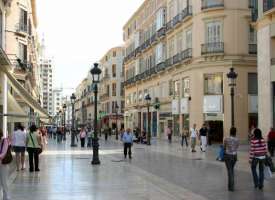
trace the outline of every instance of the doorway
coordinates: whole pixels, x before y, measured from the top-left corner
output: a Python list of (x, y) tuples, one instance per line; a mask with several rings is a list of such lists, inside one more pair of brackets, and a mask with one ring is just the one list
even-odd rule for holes
[(212, 141), (215, 143), (222, 143), (223, 141), (224, 134), (223, 127), (223, 121), (206, 121), (207, 124), (209, 124), (209, 129), (210, 127), (209, 134), (212, 138)]

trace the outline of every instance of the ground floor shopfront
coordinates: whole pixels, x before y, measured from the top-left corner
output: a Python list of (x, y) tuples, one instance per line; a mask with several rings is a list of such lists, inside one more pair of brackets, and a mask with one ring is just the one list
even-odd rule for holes
[[(161, 138), (166, 137), (165, 131), (167, 127), (171, 128), (174, 135), (180, 135), (184, 127), (190, 128), (196, 123), (198, 130), (204, 122), (209, 125), (211, 133), (217, 142), (222, 142), (223, 138), (229, 135), (229, 130), (231, 126), (231, 102), (229, 82), (226, 76), (233, 64), (221, 65), (216, 63), (212, 65), (210, 63), (204, 66), (190, 68), (186, 68), (182, 70), (172, 70), (168, 73), (161, 74), (154, 79), (142, 82), (144, 84), (137, 84), (135, 89), (126, 89), (126, 98), (133, 91), (137, 92), (141, 90), (148, 92), (153, 91), (151, 95), (153, 100), (156, 96), (160, 101), (160, 108), (156, 110), (154, 107), (154, 102), (150, 103), (149, 116), (148, 114), (146, 102), (136, 105), (126, 105), (125, 120), (125, 125), (133, 129), (137, 127), (141, 130), (147, 130), (148, 126), (148, 116), (151, 129), (152, 136), (156, 136)], [(235, 111), (234, 109), (235, 122), (238, 132), (238, 137), (245, 142), (247, 141), (249, 132), (252, 125), (257, 126), (258, 122), (258, 106), (257, 83), (257, 78), (255, 62), (250, 65), (243, 63), (239, 63), (233, 66), (238, 74), (235, 91)], [(168, 80), (172, 80), (173, 90), (173, 94), (168, 98), (163, 96), (163, 92), (156, 92), (156, 90), (167, 89), (161, 84)], [(156, 89), (149, 89), (154, 87)]]

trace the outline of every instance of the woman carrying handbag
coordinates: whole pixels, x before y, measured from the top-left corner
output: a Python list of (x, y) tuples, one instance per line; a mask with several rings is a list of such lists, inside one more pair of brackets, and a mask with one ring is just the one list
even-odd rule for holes
[(10, 199), (9, 194), (7, 181), (8, 179), (8, 174), (9, 170), (8, 165), (12, 160), (11, 152), (9, 143), (8, 139), (3, 137), (3, 133), (1, 129), (0, 130), (0, 169), (0, 192), (2, 188), (3, 194), (3, 200), (8, 200)]
[[(250, 156), (249, 163), (251, 164), (251, 168), (254, 182), (255, 189), (258, 188), (261, 190), (263, 189), (264, 185), (264, 171), (265, 163), (267, 152), (267, 146), (265, 141), (262, 136), (262, 133), (260, 129), (255, 129), (254, 132), (254, 136), (251, 140), (250, 152)], [(259, 168), (259, 173), (257, 173), (257, 165)]]
[(32, 172), (35, 170), (36, 172), (40, 171), (39, 166), (39, 155), (42, 151), (42, 139), (40, 134), (38, 133), (37, 128), (34, 124), (30, 128), (29, 132), (27, 135), (27, 142), (26, 140), (28, 155), (29, 153), (29, 171)]

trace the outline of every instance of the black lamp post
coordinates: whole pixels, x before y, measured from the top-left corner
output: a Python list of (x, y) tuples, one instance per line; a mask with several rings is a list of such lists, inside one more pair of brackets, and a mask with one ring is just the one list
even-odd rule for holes
[(66, 104), (63, 104), (63, 120), (64, 134), (64, 142), (66, 139), (66, 108), (67, 108)]
[(119, 107), (117, 103), (117, 101), (115, 105), (116, 115), (116, 140), (118, 140), (118, 122), (117, 124), (118, 120), (118, 111)]
[(58, 113), (59, 119), (59, 125), (61, 128), (62, 124), (62, 110), (60, 109)]
[(97, 103), (98, 87), (97, 85), (99, 82), (101, 72), (102, 72), (100, 68), (98, 68), (98, 63), (95, 63), (93, 68), (90, 71), (91, 75), (92, 73), (93, 82), (93, 86), (95, 98), (94, 109), (94, 138), (92, 139), (93, 141), (93, 156), (91, 164), (94, 165), (99, 165), (100, 163), (98, 151), (99, 149), (98, 137), (97, 132)]
[(238, 75), (234, 70), (234, 68), (230, 68), (230, 72), (227, 74), (227, 78), (228, 78), (230, 82), (229, 85), (231, 88), (231, 93), (230, 91), (231, 99), (231, 127), (235, 127), (234, 109), (234, 97), (235, 93), (234, 89), (236, 85), (236, 80)]
[(76, 147), (77, 145), (75, 143), (75, 110), (74, 106), (75, 106), (76, 97), (74, 93), (73, 93), (70, 98), (72, 107), (72, 115), (71, 130), (71, 147)]
[(148, 117), (147, 121), (148, 125), (147, 136), (147, 145), (151, 145), (151, 129), (150, 122), (151, 124), (150, 119), (150, 105), (151, 99), (150, 94), (146, 94), (145, 99), (147, 103), (147, 119)]

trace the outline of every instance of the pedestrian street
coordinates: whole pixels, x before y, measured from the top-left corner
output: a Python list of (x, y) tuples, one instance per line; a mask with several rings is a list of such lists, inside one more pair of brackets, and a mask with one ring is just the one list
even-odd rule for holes
[(227, 192), (227, 177), (224, 163), (215, 160), (216, 151), (218, 146), (213, 146), (208, 148), (206, 153), (197, 152), (192, 154), (189, 149), (181, 147), (177, 141), (169, 145), (167, 141), (153, 140), (151, 146), (136, 144), (133, 147), (133, 160), (124, 159), (121, 142), (117, 141), (113, 139), (108, 141), (100, 140), (100, 151), (99, 153), (101, 165), (95, 166), (91, 166), (92, 150), (87, 148), (83, 149), (78, 148), (71, 149), (69, 140), (57, 145), (55, 141), (50, 141), (47, 150), (43, 152), (40, 158), (40, 172), (29, 173), (27, 165), (25, 171), (13, 172), (10, 188), (12, 200), (24, 200), (28, 199), (45, 200), (109, 200), (113, 199), (128, 200), (222, 200), (242, 200), (246, 199), (253, 200), (274, 200), (275, 194), (275, 179), (273, 178), (266, 183), (263, 191), (255, 190), (253, 186), (252, 177), (249, 167), (248, 160), (248, 155), (245, 145), (239, 154), (239, 161), (236, 167), (236, 192)]

